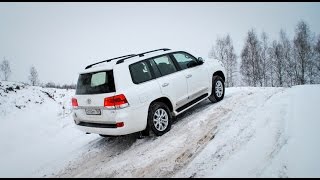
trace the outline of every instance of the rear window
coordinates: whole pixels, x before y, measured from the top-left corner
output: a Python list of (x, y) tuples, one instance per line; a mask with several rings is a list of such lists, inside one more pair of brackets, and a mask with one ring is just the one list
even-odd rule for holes
[(113, 71), (111, 70), (109, 71), (104, 71), (88, 73), (84, 74), (80, 74), (77, 85), (76, 94), (99, 94), (106, 93), (115, 92), (115, 88), (113, 75)]

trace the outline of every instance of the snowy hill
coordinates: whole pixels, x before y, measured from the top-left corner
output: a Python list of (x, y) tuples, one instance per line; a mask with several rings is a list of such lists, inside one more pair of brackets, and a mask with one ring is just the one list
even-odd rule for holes
[(95, 134), (87, 135), (75, 128), (71, 116), (70, 100), (75, 90), (66, 90), (28, 86), (20, 83), (5, 82), (1, 81), (0, 88), (0, 177), (168, 177), (320, 177), (320, 172), (318, 168), (320, 164), (320, 141), (316, 138), (320, 137), (320, 113), (318, 104), (320, 100), (320, 85), (314, 85), (296, 86), (292, 88), (253, 88), (249, 87), (227, 88), (224, 100), (215, 104), (205, 101), (178, 117), (172, 127), (171, 131), (160, 137), (147, 137), (143, 139), (137, 139), (134, 135), (112, 138), (103, 138)]
[(50, 171), (54, 170), (54, 166), (64, 162), (65, 156), (69, 156), (70, 152), (80, 145), (87, 143), (89, 137), (80, 132), (73, 127), (73, 121), (70, 115), (71, 111), (71, 97), (74, 93), (74, 90), (69, 90), (49, 88), (45, 88), (30, 86), (19, 83), (1, 81), (0, 88), (0, 160), (0, 177), (23, 177), (38, 176), (37, 172), (46, 170)]

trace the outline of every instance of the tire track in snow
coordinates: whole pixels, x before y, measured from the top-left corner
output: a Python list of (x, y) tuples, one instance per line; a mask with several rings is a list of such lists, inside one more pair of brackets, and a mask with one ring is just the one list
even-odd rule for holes
[[(202, 130), (201, 134), (194, 134), (194, 137), (186, 139), (184, 147), (177, 149), (169, 154), (164, 159), (162, 158), (155, 162), (150, 163), (147, 167), (136, 172), (134, 177), (171, 177), (176, 172), (182, 168), (196, 156), (210, 140), (214, 139), (217, 127), (215, 124), (218, 122), (214, 121), (210, 121), (206, 125), (207, 128)], [(217, 119), (222, 116), (227, 114), (232, 110), (228, 109), (223, 109), (221, 108), (218, 112), (213, 114), (210, 118), (212, 120)], [(163, 167), (168, 167), (167, 164), (173, 164), (173, 168), (160, 168)], [(191, 132), (189, 132), (188, 136), (192, 136)]]

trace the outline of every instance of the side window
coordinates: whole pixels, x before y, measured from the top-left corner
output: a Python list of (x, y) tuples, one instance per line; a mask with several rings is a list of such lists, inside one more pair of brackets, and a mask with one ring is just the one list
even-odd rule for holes
[(147, 81), (152, 79), (152, 74), (151, 76), (150, 70), (146, 62), (145, 61), (141, 61), (143, 62), (140, 62), (130, 65), (130, 71), (133, 82), (137, 84), (140, 83)]
[(181, 52), (177, 53), (172, 54), (178, 63), (182, 70), (185, 69), (192, 67), (196, 65), (197, 65), (197, 60), (193, 57), (185, 53)]
[(173, 63), (169, 57), (169, 56), (165, 55), (167, 56), (163, 56), (156, 58), (153, 59), (159, 70), (162, 76), (169, 74), (170, 74), (177, 71), (177, 70)]

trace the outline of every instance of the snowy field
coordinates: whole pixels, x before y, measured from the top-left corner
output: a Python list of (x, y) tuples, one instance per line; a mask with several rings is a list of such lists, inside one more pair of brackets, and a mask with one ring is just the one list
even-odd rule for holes
[(133, 135), (111, 138), (104, 138), (94, 134), (87, 135), (75, 128), (71, 115), (72, 110), (70, 100), (75, 90), (68, 90), (28, 86), (20, 83), (0, 81), (0, 177), (320, 177), (320, 140), (320, 108), (320, 85), (311, 85), (297, 86), (290, 88), (257, 88), (249, 87), (227, 88), (224, 100), (213, 105), (208, 100), (199, 104), (177, 118), (172, 127), (171, 131), (160, 137), (147, 137), (143, 139), (138, 139)]

